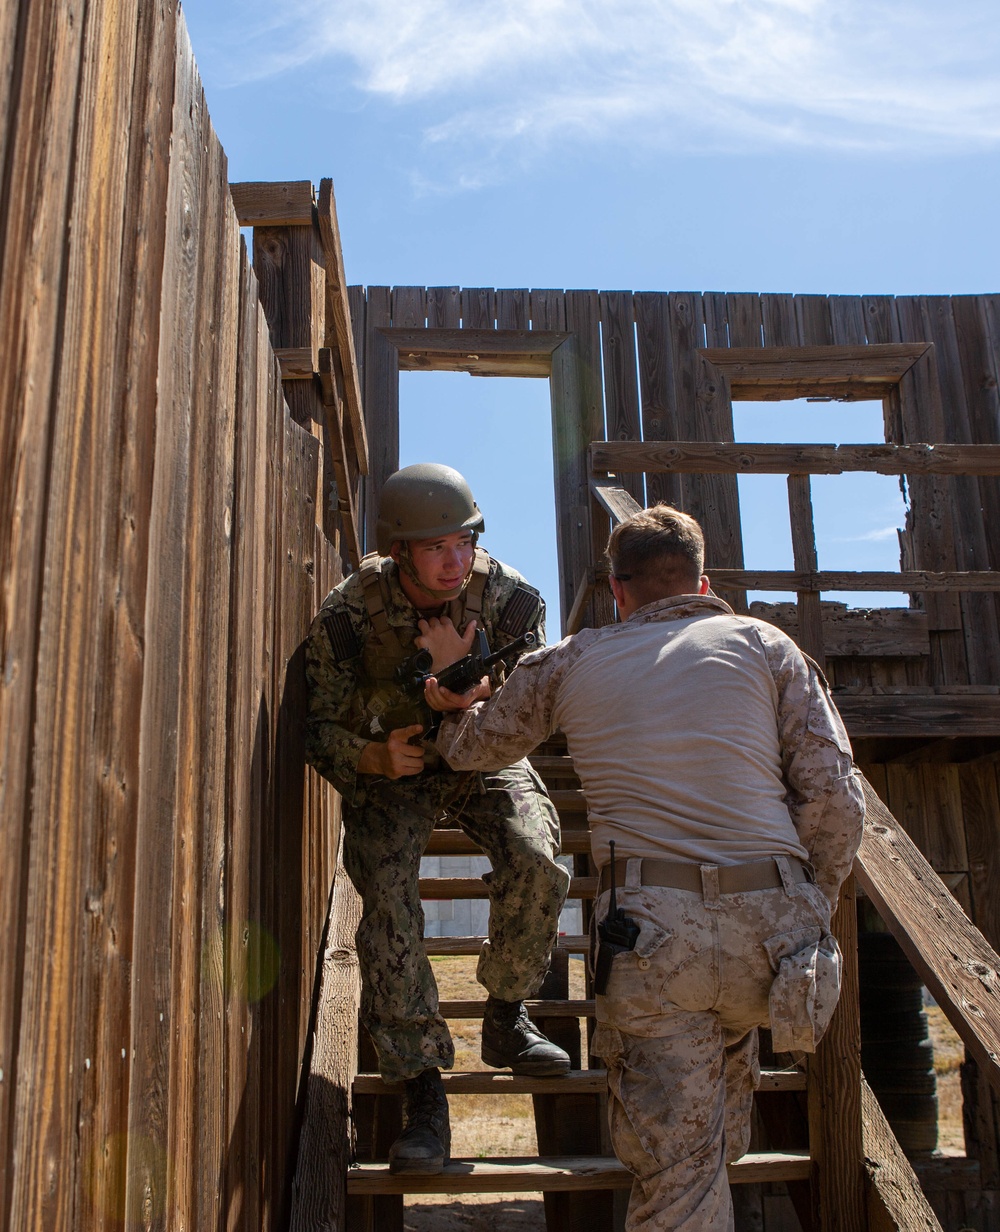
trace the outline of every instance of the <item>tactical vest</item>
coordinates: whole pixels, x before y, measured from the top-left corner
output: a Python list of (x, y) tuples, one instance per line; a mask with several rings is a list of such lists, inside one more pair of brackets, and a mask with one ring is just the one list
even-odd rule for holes
[[(362, 560), (358, 574), (372, 628), (362, 650), (358, 688), (352, 700), (348, 721), (351, 730), (368, 739), (385, 741), (392, 730), (418, 723), (428, 727), (434, 715), (421, 696), (410, 696), (397, 681), (398, 669), (420, 649), (413, 644), (419, 632), (416, 626), (396, 627), (389, 624), (385, 609), (389, 601), (388, 584), (382, 572), (383, 557), (373, 553)], [(476, 548), (470, 580), (459, 596), (445, 605), (444, 612), (459, 630), (472, 618), (480, 623), (484, 590), (490, 567), (490, 556), (482, 549)], [(428, 749), (424, 755), (428, 765), (437, 764), (438, 754)]]

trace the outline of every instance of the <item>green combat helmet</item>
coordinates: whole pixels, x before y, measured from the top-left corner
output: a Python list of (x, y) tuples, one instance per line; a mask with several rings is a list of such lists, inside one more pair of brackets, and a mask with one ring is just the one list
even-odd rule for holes
[(463, 531), (480, 533), (485, 529), (483, 517), (463, 476), (457, 471), (443, 464), (423, 463), (405, 467), (391, 475), (383, 485), (376, 531), (376, 549), (379, 555), (388, 556), (393, 542), (426, 539)]

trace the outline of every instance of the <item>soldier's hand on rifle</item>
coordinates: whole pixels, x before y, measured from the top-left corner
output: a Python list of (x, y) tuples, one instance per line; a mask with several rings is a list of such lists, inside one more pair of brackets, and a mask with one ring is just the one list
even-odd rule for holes
[(439, 685), (436, 678), (431, 676), (424, 683), (424, 699), (433, 710), (445, 712), (464, 710), (476, 702), (490, 697), (491, 693), (488, 675), (484, 675), (478, 684), (463, 694), (458, 694)]
[(424, 753), (421, 745), (408, 743), (412, 738), (423, 734), (425, 728), (420, 723), (391, 731), (386, 743), (373, 742), (366, 746), (359, 759), (357, 769), (359, 773), (379, 775), (392, 779), (419, 774), (424, 767)]
[(470, 621), (460, 635), (449, 617), (433, 617), (429, 619), (421, 619), (417, 622), (421, 633), (415, 640), (415, 645), (430, 652), (432, 656), (432, 671), (439, 671), (457, 661), (470, 653), (475, 637), (476, 621)]

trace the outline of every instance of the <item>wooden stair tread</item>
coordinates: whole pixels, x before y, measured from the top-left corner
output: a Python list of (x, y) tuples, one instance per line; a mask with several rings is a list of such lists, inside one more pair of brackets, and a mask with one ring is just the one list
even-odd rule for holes
[[(441, 956), (477, 955), (486, 939), (482, 936), (449, 936), (445, 937), (424, 937), (424, 945), (429, 956)], [(565, 934), (558, 937), (555, 949), (572, 953), (583, 954), (588, 952), (590, 943), (588, 935), (575, 935)]]
[[(606, 1072), (602, 1067), (586, 1070), (574, 1070), (561, 1077), (547, 1078), (514, 1075), (505, 1071), (442, 1071), (441, 1076), (448, 1094), (562, 1094), (594, 1092), (600, 1094), (605, 1090)], [(759, 1092), (797, 1091), (806, 1090), (806, 1074), (798, 1070), (762, 1070)], [(403, 1082), (388, 1082), (376, 1073), (360, 1073), (354, 1078), (353, 1089), (355, 1094), (367, 1095), (396, 1094), (402, 1092)]]
[[(429, 856), (465, 856), (485, 854), (480, 846), (460, 829), (443, 828), (432, 831), (424, 853)], [(564, 828), (561, 837), (560, 850), (562, 854), (588, 854), (590, 850), (590, 833), (588, 828), (574, 829)]]
[[(348, 1194), (427, 1193), (495, 1193), (631, 1188), (632, 1176), (614, 1157), (582, 1156), (578, 1157), (513, 1157), (502, 1159), (453, 1159), (440, 1176), (390, 1175), (387, 1163), (356, 1164), (347, 1173)], [(807, 1152), (786, 1151), (749, 1154), (727, 1167), (731, 1184), (809, 1179), (811, 1163)]]
[[(529, 1015), (533, 1019), (556, 1017), (580, 1017), (593, 1016), (595, 1004), (592, 1000), (529, 1000), (524, 1002)], [(439, 1011), (444, 1018), (466, 1019), (482, 1018), (486, 1003), (485, 999), (480, 1000), (460, 1000), (440, 1001)]]
[[(419, 892), (422, 900), (485, 899), (489, 896), (489, 888), (481, 877), (455, 878), (421, 878), (419, 882)], [(596, 897), (598, 877), (573, 877), (566, 898), (571, 899), (591, 899)]]
[[(508, 1095), (515, 1094), (558, 1094), (601, 1093), (606, 1089), (606, 1071), (601, 1069), (571, 1071), (562, 1077), (539, 1077), (516, 1075), (506, 1071), (442, 1071), (441, 1076), (446, 1091), (449, 1095), (480, 1094)], [(403, 1082), (386, 1082), (376, 1073), (361, 1073), (356, 1076), (353, 1085), (353, 1093), (365, 1095), (397, 1094), (403, 1091)]]

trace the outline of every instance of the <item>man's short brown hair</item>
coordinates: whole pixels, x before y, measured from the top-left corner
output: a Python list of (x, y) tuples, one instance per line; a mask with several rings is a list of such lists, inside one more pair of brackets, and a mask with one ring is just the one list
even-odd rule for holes
[(692, 591), (696, 591), (704, 569), (704, 537), (698, 522), (691, 516), (666, 504), (662, 503), (628, 517), (614, 528), (609, 539), (606, 554), (611, 573), (623, 582), (634, 582), (641, 591), (666, 587), (675, 592), (680, 584), (692, 583)]

